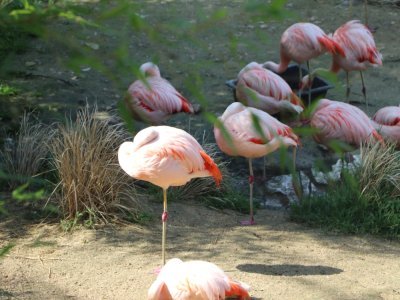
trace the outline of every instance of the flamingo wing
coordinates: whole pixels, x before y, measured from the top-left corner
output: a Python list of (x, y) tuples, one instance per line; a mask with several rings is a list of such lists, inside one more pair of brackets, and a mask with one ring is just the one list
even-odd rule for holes
[(339, 43), (345, 52), (345, 58), (340, 58), (334, 57), (339, 65), (346, 70), (356, 69), (357, 70), (362, 69), (360, 70), (366, 69), (368, 65), (373, 65), (375, 66), (382, 65), (382, 56), (376, 48), (375, 42), (372, 34), (368, 28), (357, 20), (353, 20), (346, 23), (337, 29), (332, 38)]
[(373, 120), (378, 123), (382, 125), (396, 126), (400, 126), (400, 107), (396, 106), (390, 106), (382, 108), (381, 109), (377, 111), (373, 117)]
[(193, 113), (193, 108), (189, 101), (185, 98), (166, 80), (160, 77), (151, 77), (147, 79), (147, 84), (139, 80), (135, 82), (130, 86), (129, 91), (130, 95), (140, 103), (138, 104), (148, 111), (162, 111), (166, 113), (171, 114), (183, 111), (186, 112)]
[(370, 120), (366, 114), (356, 107), (345, 103), (333, 101), (327, 102), (323, 100), (323, 107), (315, 111), (311, 120), (311, 126), (319, 130), (315, 137), (318, 142), (325, 143), (331, 140), (339, 140), (358, 147), (360, 143), (367, 140), (372, 137), (379, 139), (381, 139), (379, 135), (374, 128)]

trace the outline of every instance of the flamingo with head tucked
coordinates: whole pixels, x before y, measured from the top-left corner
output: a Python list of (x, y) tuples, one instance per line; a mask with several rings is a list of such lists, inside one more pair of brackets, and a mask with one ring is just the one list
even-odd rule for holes
[[(264, 156), (277, 150), (278, 148), (291, 146), (296, 147), (299, 145), (299, 140), (290, 127), (280, 122), (265, 112), (252, 107), (247, 107), (237, 101), (228, 106), (224, 113), (219, 118), (220, 124), (216, 123), (214, 127), (214, 133), (216, 141), (221, 151), (231, 156), (240, 156), (248, 158), (249, 162), (250, 208), (250, 220), (242, 222), (243, 225), (254, 225), (253, 208), (253, 189), (254, 177), (251, 159)], [(230, 136), (230, 140), (226, 138), (223, 133), (222, 125)], [(295, 185), (296, 194), (300, 197), (299, 191)]]
[(125, 102), (129, 110), (135, 119), (137, 120), (156, 125), (162, 124), (174, 114), (181, 112), (192, 114), (195, 112), (191, 103), (184, 97), (165, 79), (161, 77), (159, 67), (151, 62), (147, 62), (140, 67), (140, 71), (143, 75), (144, 79), (138, 79), (129, 86), (128, 92), (125, 98)]
[(228, 299), (250, 300), (249, 292), (249, 287), (247, 284), (230, 279), (219, 267), (212, 263), (205, 261), (190, 261), (184, 262), (177, 258), (168, 261), (166, 265), (161, 270), (156, 280), (151, 286), (148, 291), (148, 300), (217, 300)]
[(260, 64), (255, 62), (251, 62), (244, 67), (238, 74), (238, 80), (236, 86), (236, 98), (245, 105), (260, 109), (272, 115), (281, 112), (289, 112), (297, 114), (301, 113), (303, 111), (304, 105), (299, 97), (295, 94), (287, 83), (280, 76), (265, 68)]
[(340, 141), (357, 148), (360, 147), (361, 143), (369, 141), (371, 139), (383, 143), (382, 136), (377, 132), (368, 116), (361, 110), (357, 107), (346, 103), (325, 99), (321, 99), (318, 103), (316, 108), (311, 116), (310, 122), (310, 126), (318, 131), (313, 136), (317, 143), (324, 145), (330, 148), (333, 141)]
[(375, 67), (382, 65), (382, 55), (376, 48), (375, 42), (372, 34), (368, 27), (362, 24), (357, 20), (352, 20), (339, 27), (335, 32), (332, 39), (343, 49), (345, 55), (343, 56), (337, 54), (333, 54), (333, 59), (331, 69), (332, 72), (336, 73), (342, 68), (346, 73), (347, 88), (346, 95), (346, 99), (348, 100), (350, 91), (349, 80), (349, 71), (359, 71), (362, 82), (362, 91), (364, 99), (367, 105), (366, 90), (362, 71), (367, 69), (370, 65)]
[(376, 112), (372, 119), (373, 120), (373, 124), (376, 130), (386, 139), (396, 144), (396, 148), (400, 148), (400, 106), (388, 106), (380, 109)]
[(167, 205), (167, 189), (171, 186), (180, 186), (185, 184), (194, 178), (213, 176), (218, 186), (222, 178), (222, 176), (219, 169), (212, 159), (204, 151), (195, 138), (183, 130), (177, 128), (166, 126), (153, 126), (144, 129), (137, 133), (132, 142), (124, 142), (120, 147), (118, 153), (118, 158), (121, 168), (130, 176), (137, 179), (147, 181), (162, 188), (163, 190), (163, 208), (162, 220), (163, 224), (162, 239), (162, 259), (164, 265), (165, 263), (166, 223), (168, 218)]
[[(307, 62), (308, 73), (310, 74), (309, 61), (310, 60), (321, 55), (326, 52), (337, 54), (341, 56), (345, 56), (344, 52), (340, 45), (330, 37), (324, 33), (322, 29), (316, 25), (311, 23), (295, 23), (285, 30), (280, 41), (280, 63), (276, 64), (275, 62), (269, 61), (263, 64), (265, 67), (277, 73), (281, 73), (285, 71), (292, 60), (299, 64), (299, 86), (302, 79), (301, 69), (300, 64)], [(309, 90), (309, 103), (310, 101), (311, 94)], [(312, 79), (313, 78), (309, 78), (311, 83)]]

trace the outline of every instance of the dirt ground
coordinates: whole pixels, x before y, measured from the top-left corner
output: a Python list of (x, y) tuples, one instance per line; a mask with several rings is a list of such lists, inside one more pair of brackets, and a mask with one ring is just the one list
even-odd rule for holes
[[(201, 259), (215, 263), (225, 270), (228, 275), (251, 285), (251, 296), (255, 299), (400, 299), (400, 244), (384, 240), (364, 237), (340, 236), (325, 233), (289, 222), (285, 211), (259, 210), (256, 216), (257, 225), (250, 227), (238, 226), (238, 222), (246, 217), (230, 211), (214, 211), (190, 202), (170, 204), (170, 222), (168, 227), (167, 258), (179, 257), (183, 260)], [(16, 221), (1, 224), (1, 240), (13, 240), (18, 244), (0, 263), (0, 299), (146, 299), (147, 290), (156, 277), (152, 270), (161, 265), (161, 225), (158, 220), (147, 226), (102, 227), (96, 230), (79, 230), (72, 233), (63, 233), (57, 225), (35, 225), (20, 227)], [(161, 214), (161, 207), (154, 204), (154, 214)]]
[[(232, 277), (250, 284), (252, 299), (400, 299), (400, 243), (382, 239), (328, 234), (317, 229), (309, 229), (289, 221), (286, 210), (259, 209), (256, 216), (257, 226), (240, 227), (237, 222), (246, 217), (231, 211), (218, 211), (183, 201), (170, 204), (170, 220), (168, 228), (167, 258), (178, 257), (184, 260), (201, 259), (216, 263)], [(0, 221), (0, 247), (12, 241), (17, 244), (6, 257), (0, 260), (0, 299), (145, 299), (148, 288), (155, 278), (153, 270), (161, 264), (161, 225), (157, 218), (148, 225), (109, 226), (91, 230), (82, 229), (69, 233), (63, 232), (58, 224), (35, 224), (14, 220)], [(173, 44), (158, 44), (139, 35), (132, 34), (129, 38), (129, 59), (137, 64), (153, 59), (157, 60), (162, 73), (193, 102), (198, 101), (187, 84), (194, 72), (202, 79), (204, 97), (209, 103), (208, 111), (220, 114), (232, 99), (231, 91), (224, 85), (225, 80), (234, 78), (240, 69), (250, 61), (279, 60), (279, 38), (284, 29), (296, 21), (311, 21), (330, 33), (351, 18), (364, 19), (362, 1), (354, 1), (351, 12), (347, 1), (300, 0), (288, 2), (287, 7), (294, 17), (281, 22), (266, 20), (262, 22), (252, 20), (245, 14), (243, 1), (143, 1), (139, 14), (157, 28), (175, 16), (195, 22), (219, 8), (226, 8), (227, 18), (218, 26), (200, 31), (201, 45), (176, 39), (173, 35), (165, 37)], [(74, 109), (85, 104), (96, 102), (101, 110), (105, 110), (119, 100), (134, 77), (114, 71), (119, 80), (118, 87), (105, 77), (82, 65), (82, 74), (76, 74), (64, 67), (61, 62), (68, 54), (56, 44), (47, 44), (34, 39), (28, 51), (11, 58), (3, 68), (9, 76), (3, 76), (6, 83), (35, 90), (24, 95), (55, 109), (60, 106)], [(364, 72), (371, 115), (380, 107), (399, 104), (400, 59), (398, 31), (400, 10), (394, 6), (368, 5), (369, 26), (376, 29), (375, 38), (378, 47), (383, 54), (384, 66)], [(81, 33), (82, 45), (99, 46), (95, 53), (105, 56), (104, 63), (112, 68), (116, 66), (112, 52), (119, 43), (118, 35), (126, 25), (115, 19), (107, 24), (108, 34), (87, 27)], [(300, 152), (300, 166), (313, 164), (317, 152), (312, 150), (314, 146), (306, 143)], [(351, 100), (362, 102), (361, 85), (358, 72), (351, 75), (352, 89)], [(209, 125), (199, 116), (192, 118), (192, 130), (209, 133)], [(53, 27), (66, 36), (75, 33), (76, 28), (67, 22)], [(344, 100), (344, 86), (328, 91), (328, 97), (337, 100)], [(330, 58), (326, 55), (311, 62), (311, 67), (328, 67)], [(236, 174), (245, 175), (247, 169), (245, 161), (237, 159)], [(181, 116), (169, 121), (174, 126), (188, 126), (185, 117)], [(161, 205), (149, 203), (154, 216), (161, 215)], [(234, 57), (230, 49), (234, 46), (236, 50)], [(269, 167), (277, 163), (271, 158)], [(344, 73), (338, 77), (344, 83)]]

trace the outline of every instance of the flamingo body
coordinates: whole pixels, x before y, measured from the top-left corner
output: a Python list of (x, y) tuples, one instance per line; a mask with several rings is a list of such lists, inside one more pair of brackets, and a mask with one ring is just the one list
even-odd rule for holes
[(373, 124), (376, 130), (386, 139), (396, 144), (396, 148), (400, 148), (400, 106), (388, 106), (383, 108), (382, 108), (376, 112), (372, 119), (373, 120)]
[(282, 111), (287, 111), (297, 113), (297, 114), (302, 112), (304, 106), (301, 100), (295, 95), (290, 87), (280, 76), (269, 70), (265, 69), (262, 65), (255, 62), (252, 62), (247, 65), (239, 72), (237, 85), (236, 88), (236, 95), (237, 99), (246, 105), (260, 109), (269, 113), (270, 114), (275, 114)]
[(295, 23), (285, 30), (281, 37), (280, 46), (280, 58), (281, 60), (279, 64), (272, 62), (267, 62), (263, 65), (269, 69), (277, 73), (282, 73), (287, 69), (288, 65), (291, 60), (301, 64), (321, 55), (326, 52), (344, 55), (343, 49), (319, 27), (317, 25), (310, 23)]
[(342, 69), (348, 72), (353, 71), (360, 71), (365, 70), (370, 66), (378, 66), (382, 65), (382, 56), (376, 48), (375, 42), (371, 31), (357, 20), (353, 20), (346, 23), (337, 29), (333, 35), (333, 40), (340, 45), (346, 55), (342, 56), (334, 53), (331, 69), (335, 73)]
[(395, 126), (400, 126), (400, 106), (388, 106), (380, 109), (376, 112), (372, 119), (376, 122), (382, 125)]
[(334, 140), (338, 140), (359, 148), (361, 142), (365, 142), (372, 138), (376, 140), (382, 141), (382, 138), (375, 129), (369, 117), (360, 109), (352, 105), (346, 103), (325, 99), (321, 99), (311, 117), (310, 125), (319, 131), (313, 136), (317, 143), (325, 145), (329, 147), (330, 142)]
[(145, 77), (145, 80), (137, 80), (130, 85), (128, 89), (128, 93), (125, 98), (128, 108), (135, 119), (148, 123), (157, 125), (162, 123), (168, 119), (174, 114), (181, 112), (192, 114), (194, 111), (193, 107), (189, 101), (185, 98), (165, 79), (161, 77), (159, 69), (156, 65), (148, 61), (139, 68)]
[[(299, 143), (298, 137), (295, 135), (290, 127), (282, 123), (262, 110), (250, 107), (246, 107), (238, 102), (236, 102), (229, 105), (221, 117), (219, 118), (230, 135), (232, 140), (232, 145), (224, 138), (220, 129), (216, 125), (214, 128), (214, 134), (219, 148), (225, 153), (231, 156), (240, 156), (250, 158), (262, 157), (276, 150), (281, 146), (297, 146)], [(257, 117), (262, 130), (262, 134), (256, 130), (254, 125), (253, 116)]]
[(218, 184), (222, 177), (218, 168), (211, 158), (206, 154), (198, 142), (189, 134), (183, 130), (177, 128), (166, 126), (151, 126), (140, 131), (135, 137), (133, 142), (124, 142), (120, 147), (118, 153), (119, 163), (124, 171), (129, 175), (137, 179), (150, 182), (166, 190), (170, 186), (177, 186), (184, 185), (193, 178), (213, 176)]
[(235, 299), (250, 300), (249, 291), (249, 286), (243, 283), (231, 280), (219, 267), (212, 263), (204, 261), (191, 261), (183, 262), (179, 259), (175, 258), (168, 261), (166, 265), (161, 270), (157, 278), (148, 291), (148, 300), (218, 300), (225, 299), (229, 297), (235, 297)]

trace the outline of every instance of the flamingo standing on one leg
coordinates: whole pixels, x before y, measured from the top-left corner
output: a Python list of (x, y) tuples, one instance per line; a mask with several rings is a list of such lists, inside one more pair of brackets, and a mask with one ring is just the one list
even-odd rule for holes
[(128, 108), (135, 119), (151, 124), (158, 125), (162, 123), (176, 113), (183, 112), (191, 114), (195, 112), (191, 103), (184, 97), (165, 79), (161, 77), (159, 67), (151, 62), (147, 62), (140, 67), (140, 71), (144, 74), (145, 80), (137, 80), (129, 86), (128, 93), (125, 99)]
[[(310, 74), (309, 60), (319, 56), (326, 52), (343, 56), (345, 55), (342, 48), (334, 40), (324, 33), (322, 29), (316, 25), (311, 23), (295, 23), (285, 30), (280, 41), (280, 63), (278, 64), (271, 61), (264, 63), (265, 67), (277, 73), (281, 73), (286, 70), (291, 59), (299, 64), (299, 86), (302, 79), (301, 69), (300, 64), (307, 62), (308, 74)], [(311, 93), (309, 90), (309, 104), (311, 101)], [(313, 78), (309, 78), (311, 82)]]
[(360, 71), (360, 73), (362, 84), (362, 91), (365, 102), (368, 108), (368, 104), (366, 96), (366, 90), (362, 71), (367, 69), (370, 66), (378, 66), (382, 65), (382, 56), (376, 48), (375, 42), (371, 31), (357, 20), (353, 20), (347, 22), (336, 30), (333, 36), (333, 38), (342, 48), (345, 54), (345, 56), (334, 54), (331, 69), (332, 72), (336, 73), (342, 68), (346, 73), (346, 79), (347, 85), (346, 96), (347, 102), (348, 100), (350, 91), (349, 80), (349, 71)]
[(281, 112), (289, 112), (297, 114), (301, 113), (303, 111), (304, 105), (299, 97), (295, 94), (287, 83), (278, 75), (266, 69), (260, 64), (255, 62), (251, 62), (244, 67), (238, 74), (238, 81), (236, 87), (236, 96), (239, 101), (246, 105), (260, 109), (272, 115)]
[[(297, 147), (299, 144), (299, 140), (290, 127), (280, 122), (265, 112), (251, 107), (246, 107), (238, 102), (236, 102), (229, 105), (225, 111), (219, 119), (222, 124), (215, 124), (214, 129), (214, 133), (216, 141), (220, 149), (225, 153), (232, 156), (240, 156), (248, 158), (249, 162), (250, 208), (250, 221), (241, 222), (244, 225), (254, 225), (253, 208), (253, 189), (254, 177), (252, 165), (252, 158), (262, 157), (274, 151), (283, 146), (285, 147), (292, 146)], [(230, 141), (224, 138), (223, 131), (219, 128), (223, 126), (230, 136)], [(298, 196), (300, 197), (299, 191), (295, 189)], [(258, 122), (259, 126), (255, 126)], [(294, 158), (296, 152), (294, 151)]]
[(376, 112), (372, 119), (373, 120), (373, 124), (376, 130), (386, 139), (396, 144), (396, 148), (400, 148), (400, 106), (388, 106), (382, 108)]
[(311, 116), (310, 122), (310, 126), (317, 129), (317, 133), (313, 136), (316, 142), (331, 148), (333, 141), (340, 141), (358, 148), (361, 143), (374, 139), (383, 143), (383, 140), (381, 136), (375, 129), (369, 117), (361, 110), (357, 107), (346, 103), (325, 99), (321, 99), (318, 103), (316, 108)]
[(191, 299), (202, 300), (211, 300), (232, 299), (251, 300), (248, 291), (250, 287), (246, 284), (230, 279), (219, 267), (212, 263), (204, 261), (192, 261), (182, 262), (179, 258), (175, 258), (168, 261), (166, 265), (161, 270), (156, 280), (151, 286), (148, 291), (148, 300), (187, 300)]
[(163, 227), (162, 236), (162, 259), (164, 265), (165, 263), (166, 223), (168, 218), (167, 207), (167, 189), (171, 186), (180, 186), (185, 184), (193, 178), (213, 176), (218, 186), (222, 178), (220, 171), (214, 162), (204, 151), (198, 142), (189, 134), (183, 130), (177, 128), (166, 126), (153, 126), (144, 129), (137, 133), (132, 142), (124, 142), (120, 147), (118, 153), (118, 158), (121, 168), (129, 175), (137, 179), (147, 181), (162, 188), (163, 190), (163, 206), (164, 208), (162, 216)]

